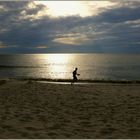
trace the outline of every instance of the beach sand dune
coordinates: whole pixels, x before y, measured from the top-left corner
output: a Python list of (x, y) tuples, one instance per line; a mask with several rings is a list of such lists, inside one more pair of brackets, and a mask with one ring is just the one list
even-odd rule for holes
[(140, 138), (140, 84), (100, 84), (78, 85), (71, 86), (70, 84), (66, 85), (42, 83), (40, 83), (33, 81), (8, 81), (6, 82), (0, 82), (0, 138), (12, 138), (16, 139), (25, 138), (46, 138), (44, 139), (53, 138), (61, 139), (66, 138), (81, 138), (79, 139), (88, 138), (124, 138)]

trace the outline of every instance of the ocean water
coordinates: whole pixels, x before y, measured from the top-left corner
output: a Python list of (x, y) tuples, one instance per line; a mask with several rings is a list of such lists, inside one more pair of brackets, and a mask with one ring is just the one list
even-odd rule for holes
[(140, 55), (136, 54), (15, 54), (11, 55), (0, 55), (0, 78), (21, 78), (48, 79), (72, 79), (72, 72), (75, 68), (76, 66), (78, 69), (78, 73), (80, 73), (80, 75), (77, 79), (86, 80), (140, 80)]

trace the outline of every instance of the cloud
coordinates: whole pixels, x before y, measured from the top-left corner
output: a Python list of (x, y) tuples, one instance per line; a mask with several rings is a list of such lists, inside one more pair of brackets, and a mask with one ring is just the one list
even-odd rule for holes
[[(140, 41), (139, 37), (140, 33), (140, 2), (136, 1), (132, 2), (113, 2), (113, 4), (104, 8), (103, 6), (99, 8), (101, 12), (96, 12), (99, 14), (94, 14), (90, 16), (81, 17), (77, 15), (73, 16), (57, 17), (53, 18), (49, 16), (45, 12), (43, 15), (44, 9), (47, 13), (47, 6), (40, 4), (35, 4), (34, 2), (24, 1), (19, 2), (15, 1), (16, 2), (0, 2), (0, 41), (6, 46), (0, 48), (1, 52), (25, 52), (29, 53), (54, 52), (113, 52), (129, 52), (131, 51), (136, 52), (140, 51), (139, 43)], [(94, 6), (92, 9), (92, 4), (90, 4), (90, 8), (91, 12), (94, 12)], [(97, 10), (98, 5), (96, 5)]]
[(78, 35), (80, 36), (71, 37), (73, 36), (69, 37), (63, 37), (55, 39), (52, 41), (64, 44), (75, 45), (81, 45), (89, 40), (86, 36), (84, 36)]
[(115, 5), (116, 5), (116, 3), (111, 1), (91, 1), (93, 2), (89, 1), (35, 1), (35, 4), (42, 4), (47, 6), (48, 7), (46, 15), (47, 15), (53, 18), (60, 17), (73, 16), (77, 16), (77, 15), (81, 17), (85, 17), (89, 16), (96, 15), (105, 9), (104, 7), (110, 8), (111, 7)]
[(6, 46), (3, 44), (4, 43), (0, 41), (0, 48), (4, 48)]

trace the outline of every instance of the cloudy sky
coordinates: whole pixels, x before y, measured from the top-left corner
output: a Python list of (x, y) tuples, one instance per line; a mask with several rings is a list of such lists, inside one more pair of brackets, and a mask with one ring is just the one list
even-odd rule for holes
[(46, 53), (50, 52), (61, 53), (81, 52), (110, 53), (140, 53), (140, 1), (135, 0), (131, 1), (125, 0), (118, 0), (114, 1), (19, 1), (0, 1), (0, 53)]

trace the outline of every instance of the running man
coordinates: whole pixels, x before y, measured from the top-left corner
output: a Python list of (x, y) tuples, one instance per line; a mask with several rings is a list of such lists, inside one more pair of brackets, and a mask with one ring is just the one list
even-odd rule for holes
[(73, 71), (73, 82), (72, 80), (71, 84), (74, 84), (74, 82), (77, 82), (78, 78), (77, 79), (77, 74), (78, 76), (81, 75), (77, 73), (78, 68), (74, 68), (76, 69)]

